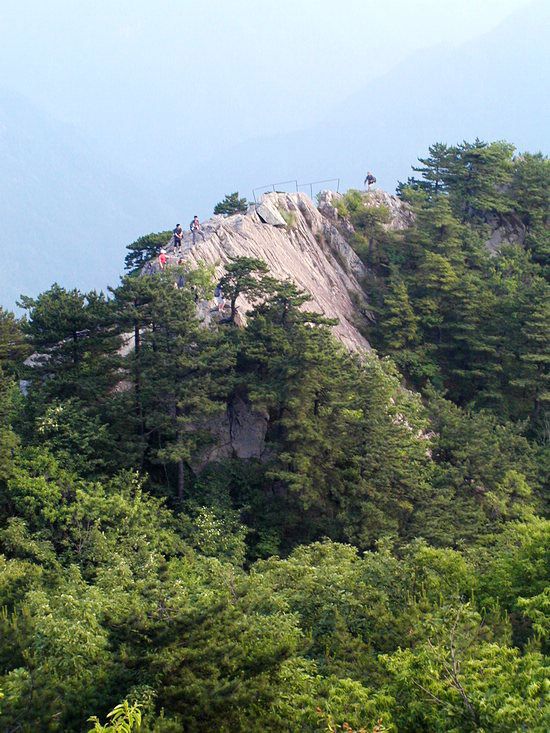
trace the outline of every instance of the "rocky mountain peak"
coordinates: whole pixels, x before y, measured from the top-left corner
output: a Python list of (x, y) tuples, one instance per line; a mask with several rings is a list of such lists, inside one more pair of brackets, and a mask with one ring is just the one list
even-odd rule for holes
[[(360, 280), (366, 273), (365, 267), (348, 243), (345, 235), (350, 232), (350, 224), (338, 215), (336, 204), (341, 194), (324, 190), (319, 196), (319, 207), (304, 193), (269, 193), (264, 195), (259, 203), (251, 206), (248, 212), (227, 217), (215, 216), (202, 223), (204, 240), (199, 236), (193, 245), (191, 232), (185, 232), (182, 258), (189, 262), (197, 264), (201, 261), (215, 266), (217, 276), (223, 274), (225, 264), (235, 257), (247, 256), (260, 258), (268, 264), (271, 274), (280, 279), (290, 278), (296, 285), (310, 294), (312, 299), (307, 308), (339, 320), (333, 332), (349, 348), (357, 352), (370, 347), (360, 329), (361, 320), (369, 317), (369, 308)], [(380, 191), (369, 193), (374, 205), (386, 205), (390, 211), (390, 225), (396, 229), (403, 229), (411, 215), (408, 207), (395, 197)], [(169, 249), (170, 261), (175, 262), (176, 255)]]

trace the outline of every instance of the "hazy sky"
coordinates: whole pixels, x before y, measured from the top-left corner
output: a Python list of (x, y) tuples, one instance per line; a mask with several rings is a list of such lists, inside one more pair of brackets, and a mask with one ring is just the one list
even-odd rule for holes
[[(2, 0), (0, 7), (0, 85), (19, 91), (60, 119), (71, 122), (98, 139), (107, 152), (127, 159), (130, 169), (135, 155), (146, 161), (150, 142), (155, 141), (153, 166), (174, 166), (170, 152), (183, 137), (192, 143), (198, 156), (251, 137), (306, 127), (338, 102), (421, 47), (456, 45), (490, 30), (510, 13), (527, 4), (527, 0), (347, 0), (342, 5), (332, 0), (242, 0), (193, 2), (181, 0)], [(164, 158), (158, 155), (158, 139), (166, 140)], [(224, 115), (224, 139), (219, 139), (219, 116)]]
[[(21, 292), (36, 293), (54, 281), (86, 288), (115, 282), (122, 266), (125, 245), (146, 231), (167, 229), (197, 212), (204, 219), (224, 194), (237, 189), (250, 199), (255, 186), (296, 177), (302, 182), (339, 175), (343, 187), (361, 185), (367, 165), (375, 170), (380, 185), (390, 191), (410, 173), (410, 165), (437, 139), (451, 143), (465, 138), (510, 139), (523, 149), (545, 149), (547, 64), (543, 21), (549, 0), (319, 0), (0, 0), (0, 157), (4, 186), (0, 200), (0, 251), (27, 251), (8, 272), (0, 272), (0, 298), (11, 306)], [(84, 229), (78, 247), (74, 248), (75, 229)], [(30, 238), (28, 221), (39, 222)]]

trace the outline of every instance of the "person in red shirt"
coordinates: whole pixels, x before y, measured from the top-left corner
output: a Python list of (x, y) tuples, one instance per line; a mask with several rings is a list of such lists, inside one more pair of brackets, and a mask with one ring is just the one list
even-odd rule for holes
[(167, 257), (165, 249), (161, 249), (158, 258), (159, 266), (161, 270), (164, 270), (167, 261)]

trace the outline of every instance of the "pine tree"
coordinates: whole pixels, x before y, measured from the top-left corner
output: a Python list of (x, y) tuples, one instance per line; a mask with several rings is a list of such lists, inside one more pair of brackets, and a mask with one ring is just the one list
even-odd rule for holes
[(550, 288), (543, 280), (537, 280), (529, 291), (524, 307), (524, 312), (522, 333), (524, 341), (523, 346), (519, 355), (523, 368), (520, 374), (512, 382), (513, 386), (522, 390), (524, 397), (530, 406), (529, 412), (534, 427), (540, 437), (547, 440), (550, 433), (550, 317)]
[(502, 370), (499, 349), (500, 341), (494, 321), (497, 302), (493, 293), (487, 287), (477, 271), (464, 269), (461, 274), (458, 286), (454, 289), (447, 302), (444, 321), (441, 327), (441, 339), (438, 345), (438, 358), (441, 365), (446, 387), (457, 404), (466, 404), (470, 402), (486, 406), (498, 407), (499, 389), (499, 381)]
[(234, 323), (237, 311), (237, 300), (241, 294), (252, 302), (266, 291), (262, 278), (268, 270), (267, 264), (260, 259), (249, 257), (232, 258), (230, 263), (226, 267), (226, 272), (220, 280), (220, 285), (224, 296), (230, 300), (230, 311), (229, 322)]
[(418, 159), (422, 166), (418, 167), (412, 166), (412, 170), (422, 175), (423, 181), (419, 183), (419, 186), (435, 196), (445, 191), (446, 183), (449, 173), (449, 169), (455, 153), (454, 149), (442, 143), (436, 143), (429, 147), (429, 157)]
[(459, 284), (459, 276), (449, 260), (442, 255), (426, 251), (419, 267), (416, 282), (416, 295), (417, 311), (420, 319), (420, 323), (429, 341), (437, 345), (442, 344), (445, 317), (450, 311), (454, 293)]
[(480, 222), (488, 214), (502, 215), (511, 211), (510, 187), (512, 180), (512, 157), (515, 147), (505, 142), (496, 142), (488, 144), (477, 139), (472, 143), (464, 142), (456, 147), (456, 156), (450, 167), (447, 177), (447, 183), (455, 211), (465, 221)]
[(54, 283), (51, 289), (41, 294), (35, 299), (25, 296), (21, 297), (21, 304), (28, 312), (28, 320), (24, 325), (24, 330), (35, 353), (25, 373), (35, 390), (60, 399), (76, 397), (94, 404), (116, 384), (117, 351), (121, 343), (114, 328), (112, 303), (107, 300), (103, 294), (93, 291), (82, 293), (76, 289), (68, 291)]
[(550, 205), (550, 160), (540, 153), (534, 155), (525, 153), (514, 160), (513, 175), (511, 190), (515, 209), (528, 231), (537, 224), (547, 222)]
[(26, 342), (23, 330), (23, 322), (15, 317), (14, 314), (6, 310), (0, 306), (0, 365), (2, 365), (5, 371), (15, 374), (19, 373), (22, 363), (26, 357), (30, 355), (30, 345)]
[(195, 301), (191, 289), (174, 289), (172, 273), (162, 273), (154, 277), (154, 288), (150, 293), (149, 313), (150, 325), (141, 331), (139, 353), (134, 359), (134, 368), (139, 369), (140, 391), (145, 429), (148, 439), (149, 460), (164, 467), (167, 484), (173, 484), (167, 468), (171, 465), (176, 468), (177, 495), (180, 500), (184, 497), (186, 467), (199, 449), (209, 442), (208, 419), (212, 416), (223, 412), (231, 378), (231, 350), (224, 347), (217, 332), (207, 329), (197, 318)]
[[(119, 392), (116, 412), (112, 418), (119, 426), (119, 434), (123, 436), (124, 449), (128, 452), (137, 453), (137, 465), (142, 468), (146, 450), (146, 436), (143, 388), (143, 334), (154, 328), (154, 304), (159, 281), (157, 277), (127, 277), (123, 278), (119, 287), (113, 290), (115, 315), (118, 330), (130, 348), (121, 366), (124, 370), (121, 376), (132, 386), (133, 398), (125, 391)], [(133, 405), (124, 405), (132, 398)]]
[(550, 207), (550, 160), (540, 154), (535, 155), (523, 154), (514, 161), (514, 175), (511, 192), (514, 202), (514, 209), (526, 229), (525, 245), (532, 254), (533, 260), (541, 265), (544, 274), (548, 280), (550, 273), (550, 233), (548, 225), (548, 218)]
[(419, 211), (415, 228), (412, 234), (413, 241), (422, 247), (447, 258), (454, 266), (462, 265), (464, 261), (463, 242), (466, 232), (465, 227), (457, 220), (453, 214), (448, 197), (441, 196), (433, 201), (427, 201)]
[(412, 348), (417, 340), (417, 327), (418, 319), (414, 312), (410, 301), (406, 284), (402, 279), (394, 278), (389, 281), (387, 291), (384, 296), (383, 305), (383, 315), (380, 322), (379, 330), (382, 335), (385, 350), (394, 355), (401, 351)]
[(215, 206), (214, 210), (214, 214), (228, 216), (238, 213), (246, 213), (248, 206), (246, 198), (239, 198), (238, 192), (234, 192), (226, 195), (224, 199)]
[(161, 249), (169, 244), (172, 233), (171, 231), (163, 231), (165, 232), (153, 233), (141, 237), (127, 246), (128, 253), (125, 257), (125, 269), (131, 274), (136, 274), (140, 272), (145, 265), (156, 257)]

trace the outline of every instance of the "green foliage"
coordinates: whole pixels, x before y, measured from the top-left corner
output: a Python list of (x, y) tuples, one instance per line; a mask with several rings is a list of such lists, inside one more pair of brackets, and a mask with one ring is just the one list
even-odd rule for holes
[(478, 557), (481, 567), (480, 590), (481, 600), (488, 605), (495, 604), (511, 615), (517, 640), (523, 643), (532, 635), (531, 623), (535, 624), (535, 630), (544, 643), (547, 644), (546, 623), (541, 613), (547, 604), (548, 572), (550, 565), (550, 526), (548, 521), (533, 517), (527, 521), (510, 524), (501, 535), (492, 540), (487, 540), (487, 549)]
[(62, 401), (53, 401), (47, 405), (43, 414), (37, 417), (35, 423), (36, 437), (41, 446), (55, 453), (59, 461), (67, 468), (83, 476), (94, 476), (113, 463), (108, 459), (111, 438), (107, 424), (103, 424), (97, 415), (87, 414), (80, 402), (74, 399)]
[(153, 233), (141, 237), (127, 246), (128, 253), (125, 257), (125, 269), (131, 274), (136, 274), (140, 272), (146, 263), (154, 259), (158, 254), (161, 248), (165, 247), (169, 242), (172, 235), (172, 231), (163, 231), (165, 232)]
[(344, 218), (347, 218), (358, 212), (363, 207), (363, 199), (362, 194), (360, 191), (353, 189), (349, 189), (342, 197), (337, 200), (336, 205), (339, 215)]
[(140, 730), (142, 719), (140, 708), (137, 704), (129, 705), (127, 700), (116, 706), (111, 712), (107, 714), (108, 722), (106, 726), (101, 725), (96, 715), (89, 718), (89, 722), (95, 723), (89, 733), (106, 733), (111, 730), (114, 733), (133, 733)]
[(191, 289), (194, 294), (200, 299), (206, 300), (210, 298), (214, 288), (215, 267), (204, 262), (199, 261), (197, 265), (191, 269), (183, 268), (186, 279), (186, 283)]
[[(333, 321), (308, 308), (309, 296), (290, 281), (275, 280), (262, 260), (238, 257), (227, 266), (220, 285), (231, 304), (230, 323), (199, 321), (196, 300), (211, 297), (215, 269), (204, 264), (191, 271), (184, 265), (148, 277), (126, 276), (109, 297), (54, 286), (36, 298), (23, 298), (26, 320), (0, 310), (0, 729), (10, 731), (141, 731), (150, 733), (287, 731), (368, 733), (548, 730), (549, 535), (544, 492), (548, 471), (547, 161), (541, 156), (512, 157), (511, 145), (476, 143), (433, 147), (402, 191), (417, 215), (412, 229), (398, 235), (386, 232), (387, 210), (369, 206), (368, 196), (350, 191), (338, 205), (357, 230), (353, 242), (369, 267), (368, 294), (378, 321), (368, 334), (383, 356), (350, 354), (331, 336)], [(526, 238), (489, 256), (483, 246), (490, 223), (515, 222)], [(126, 259), (134, 275), (156, 250), (165, 234), (139, 239)], [(237, 319), (237, 303), (250, 306), (245, 319)], [(185, 274), (184, 287), (173, 287), (177, 275)]]
[(93, 291), (84, 294), (75, 289), (70, 292), (55, 284), (51, 289), (34, 299), (22, 295), (21, 304), (28, 312), (28, 320), (24, 325), (24, 330), (35, 350), (30, 367), (23, 375), (39, 390), (38, 383), (46, 382), (45, 392), (51, 398), (66, 398), (77, 397), (91, 403), (115, 385), (116, 351), (119, 346), (119, 340), (113, 328), (112, 302), (108, 301), (103, 294)]
[(221, 399), (225, 393), (225, 384), (231, 365), (231, 352), (222, 348), (217, 334), (202, 327), (197, 317), (193, 293), (190, 288), (178, 289), (173, 287), (173, 275), (165, 271), (154, 278), (142, 278), (146, 283), (135, 284), (133, 279), (127, 279), (115, 292), (115, 307), (119, 308), (124, 322), (133, 323), (134, 350), (125, 361), (128, 379), (134, 385), (134, 428), (139, 446), (141, 463), (146, 460), (164, 466), (165, 478), (169, 480), (168, 468), (172, 466), (177, 473), (177, 496), (183, 498), (186, 476), (186, 465), (208, 438), (207, 431), (199, 428), (211, 415), (223, 409)]
[(429, 147), (429, 157), (419, 159), (421, 166), (413, 167), (413, 171), (421, 173), (422, 180), (410, 179), (406, 188), (410, 200), (410, 189), (415, 189), (425, 192), (431, 200), (437, 198), (440, 193), (448, 193), (456, 215), (460, 215), (463, 221), (477, 221), (487, 213), (502, 214), (510, 211), (511, 201), (507, 193), (513, 177), (513, 160), (514, 146), (502, 141), (495, 142), (488, 144), (477, 139), (472, 143), (464, 142), (455, 146), (449, 146), (439, 142)]
[(29, 345), (25, 341), (23, 329), (23, 322), (15, 317), (11, 312), (7, 311), (0, 306), (0, 364), (4, 370), (11, 374), (19, 374), (23, 360), (30, 355)]
[(392, 234), (388, 232), (384, 225), (389, 221), (389, 209), (382, 205), (372, 205), (368, 192), (362, 192), (351, 189), (336, 203), (340, 216), (348, 218), (356, 230), (351, 242), (355, 251), (368, 267), (379, 267), (384, 259), (383, 266), (387, 266), (393, 257), (387, 260), (379, 245), (383, 242), (390, 248), (392, 243), (397, 241)]
[(500, 422), (488, 412), (466, 413), (451, 402), (442, 398), (433, 391), (429, 393), (428, 408), (431, 428), (434, 432), (431, 443), (432, 456), (435, 462), (431, 491), (416, 506), (409, 529), (411, 536), (422, 535), (435, 544), (450, 545), (470, 544), (475, 539), (499, 529), (507, 522), (533, 516), (538, 501), (532, 490), (540, 487), (537, 469), (535, 451), (518, 429)]
[[(416, 216), (415, 224), (402, 236), (401, 251), (407, 250), (407, 257), (397, 257), (395, 244), (379, 236), (374, 247), (361, 229), (356, 236), (357, 251), (364, 257), (365, 241), (377, 257), (368, 256), (369, 265), (376, 267), (371, 288), (377, 320), (368, 335), (382, 352), (392, 355), (414, 387), (422, 389), (429, 381), (463, 407), (491, 409), (501, 420), (529, 421), (528, 434), (544, 442), (548, 437), (548, 382), (549, 376), (548, 309), (548, 160), (540, 155), (513, 156), (513, 146), (500, 142), (488, 144), (477, 141), (449, 147), (438, 143), (430, 148), (430, 156), (421, 160), (422, 166), (414, 169), (424, 177), (419, 181), (412, 180), (402, 189)], [(484, 243), (493, 228), (516, 233), (517, 244), (502, 245), (492, 258)]]
[(547, 687), (547, 667), (539, 654), (520, 655), (518, 651), (483, 639), (485, 634), (480, 617), (467, 606), (435, 616), (431, 624), (433, 637), (411, 649), (401, 650), (382, 658), (394, 678), (395, 692), (401, 702), (394, 716), (399, 730), (468, 731), (486, 730), (507, 732), (525, 728), (542, 733), (548, 722), (548, 713), (544, 710)]
[(453, 151), (447, 145), (440, 143), (436, 143), (429, 147), (429, 156), (426, 158), (419, 158), (419, 162), (423, 165), (419, 167), (412, 166), (412, 170), (422, 175), (422, 181), (418, 182), (418, 187), (436, 196), (445, 189), (449, 174), (449, 169), (452, 164), (453, 156)]
[(207, 557), (214, 557), (221, 561), (230, 562), (236, 566), (242, 566), (244, 562), (246, 553), (246, 545), (245, 541), (247, 530), (238, 520), (238, 514), (227, 509), (223, 511), (208, 507), (198, 507), (189, 511), (188, 530), (184, 534), (186, 541), (201, 554)]
[(293, 229), (296, 225), (296, 216), (294, 212), (285, 210), (281, 208), (279, 211), (286, 224), (287, 230)]
[(451, 195), (455, 210), (461, 212), (463, 219), (474, 220), (489, 212), (499, 214), (507, 213), (510, 209), (510, 203), (506, 190), (512, 180), (512, 158), (514, 146), (504, 142), (496, 142), (488, 144), (476, 139), (473, 144), (465, 142), (457, 147), (449, 172)]
[(228, 216), (239, 213), (244, 213), (247, 211), (248, 203), (246, 198), (239, 198), (238, 191), (230, 194), (227, 194), (221, 202), (217, 203), (214, 209), (214, 214)]
[(225, 297), (229, 300), (231, 309), (229, 320), (232, 324), (235, 319), (237, 308), (236, 304), (240, 294), (252, 302), (259, 297), (265, 292), (265, 286), (263, 280), (263, 276), (267, 273), (268, 268), (265, 262), (256, 258), (248, 257), (233, 258), (230, 263), (226, 266), (226, 273), (220, 281), (220, 285)]

